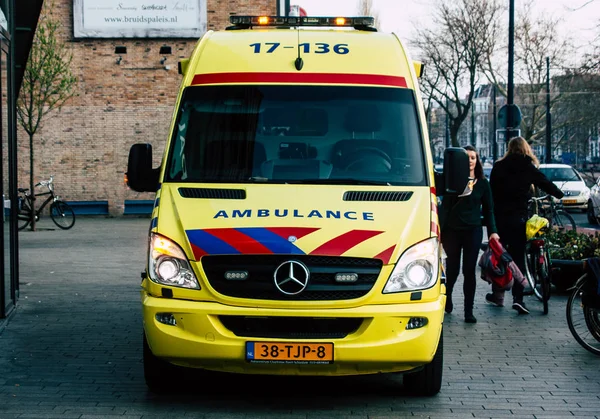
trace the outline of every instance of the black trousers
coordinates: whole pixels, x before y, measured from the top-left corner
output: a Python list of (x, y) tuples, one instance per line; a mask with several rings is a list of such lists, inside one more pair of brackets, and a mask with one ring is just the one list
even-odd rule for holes
[[(506, 249), (513, 259), (518, 268), (525, 274), (525, 256), (526, 234), (526, 221), (524, 217), (515, 217), (505, 218), (496, 217), (496, 222), (501, 244)], [(524, 289), (521, 284), (515, 281), (512, 290), (513, 302), (522, 302)]]
[(483, 231), (481, 226), (476, 228), (465, 230), (455, 230), (447, 228), (442, 234), (442, 243), (447, 256), (446, 262), (447, 290), (447, 298), (451, 298), (452, 293), (460, 272), (461, 252), (462, 254), (462, 269), (464, 280), (463, 286), (464, 298), (464, 307), (465, 313), (471, 314), (473, 310), (474, 299), (476, 287), (476, 270), (477, 260), (483, 237)]

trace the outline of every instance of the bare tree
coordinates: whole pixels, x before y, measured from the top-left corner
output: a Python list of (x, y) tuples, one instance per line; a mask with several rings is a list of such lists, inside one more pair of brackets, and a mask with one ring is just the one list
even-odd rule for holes
[[(42, 13), (37, 27), (29, 57), (25, 70), (20, 92), (17, 102), (17, 117), (20, 124), (29, 136), (30, 164), (30, 191), (34, 200), (34, 136), (41, 125), (43, 119), (48, 113), (61, 108), (63, 104), (73, 96), (76, 79), (71, 70), (72, 52), (59, 39), (60, 22), (52, 16), (53, 6), (51, 2), (46, 8), (46, 13)], [(32, 201), (32, 212), (31, 229), (35, 232), (35, 201)]]
[[(523, 118), (521, 125), (522, 136), (531, 143), (535, 144), (545, 137), (546, 126), (546, 102), (547, 70), (546, 57), (548, 57), (552, 67), (564, 67), (572, 55), (574, 49), (570, 39), (561, 37), (559, 33), (562, 19), (544, 14), (534, 17), (533, 0), (527, 0), (517, 12), (515, 23), (515, 55), (514, 59), (516, 84), (515, 89), (515, 102), (522, 108)], [(506, 62), (505, 48), (498, 48), (495, 54), (485, 58), (485, 72), (489, 80), (496, 85), (498, 90), (502, 95), (507, 96), (504, 66), (498, 66), (497, 62)], [(560, 100), (560, 92), (554, 91), (551, 97), (551, 109)], [(497, 53), (501, 50), (503, 58)]]
[(373, 8), (373, 0), (359, 0), (358, 7), (358, 16), (370, 16), (374, 18), (374, 24), (375, 28), (379, 28), (380, 26), (379, 13)]
[(500, 22), (502, 7), (498, 0), (459, 0), (452, 2), (438, 0), (432, 19), (432, 29), (424, 28), (417, 28), (415, 37), (411, 42), (420, 52), (425, 65), (425, 71), (421, 86), (424, 96), (433, 100), (449, 115), (450, 136), (453, 146), (458, 146), (458, 133), (460, 128), (470, 111), (483, 60), (492, 54), (501, 27)]
[(559, 147), (564, 151), (572, 151), (581, 156), (587, 155), (590, 137), (598, 134), (598, 118), (597, 110), (600, 106), (600, 74), (596, 71), (588, 71), (584, 69), (573, 69), (553, 78), (553, 83), (561, 94), (556, 104), (556, 111), (553, 111), (553, 119), (557, 124), (553, 123), (555, 138), (554, 146)]

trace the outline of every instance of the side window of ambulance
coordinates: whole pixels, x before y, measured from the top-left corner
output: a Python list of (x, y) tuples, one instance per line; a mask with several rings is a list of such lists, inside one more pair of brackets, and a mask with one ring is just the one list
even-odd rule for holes
[(187, 178), (187, 169), (184, 146), (189, 120), (189, 110), (183, 108), (176, 132), (176, 138), (173, 149), (169, 174), (169, 178), (184, 180)]

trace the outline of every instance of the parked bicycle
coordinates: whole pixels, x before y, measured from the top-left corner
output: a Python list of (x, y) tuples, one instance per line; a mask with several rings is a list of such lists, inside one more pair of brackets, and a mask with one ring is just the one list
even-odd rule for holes
[(547, 230), (549, 226), (548, 220), (542, 217), (535, 218), (537, 219), (532, 218), (528, 221), (527, 230), (528, 239), (525, 246), (525, 266), (526, 268), (524, 273), (532, 292), (543, 304), (543, 313), (547, 315), (549, 310), (548, 303), (551, 292), (551, 261), (544, 234)]
[(589, 260), (583, 260), (585, 274), (579, 278), (571, 289), (573, 290), (567, 302), (566, 313), (568, 326), (572, 334), (576, 340), (583, 348), (596, 355), (600, 356), (600, 295), (598, 287), (598, 280), (589, 268)]
[[(49, 191), (34, 194), (35, 197), (44, 196), (48, 196), (38, 209), (35, 212), (35, 218), (36, 222), (39, 220), (45, 207), (50, 203), (50, 216), (53, 222), (60, 228), (65, 230), (72, 228), (75, 222), (75, 214), (72, 208), (65, 202), (60, 200), (58, 196), (54, 194), (53, 175), (48, 180), (44, 180), (34, 185), (37, 187), (46, 187)], [(31, 222), (33, 204), (33, 200), (28, 188), (18, 188), (19, 195), (18, 229), (21, 230), (25, 229)]]
[(564, 210), (561, 202), (556, 200), (548, 194), (545, 195), (531, 198), (529, 216), (536, 214), (547, 219), (549, 223), (549, 228), (553, 228), (565, 231), (576, 230), (576, 224), (572, 216), (568, 212)]

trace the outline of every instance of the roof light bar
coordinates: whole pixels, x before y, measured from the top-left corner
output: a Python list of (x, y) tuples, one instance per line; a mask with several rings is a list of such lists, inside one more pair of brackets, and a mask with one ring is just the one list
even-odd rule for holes
[(230, 16), (231, 24), (239, 26), (270, 26), (279, 27), (300, 26), (355, 27), (370, 27), (374, 25), (374, 17), (309, 17), (303, 16), (299, 17), (263, 16), (235, 16)]

